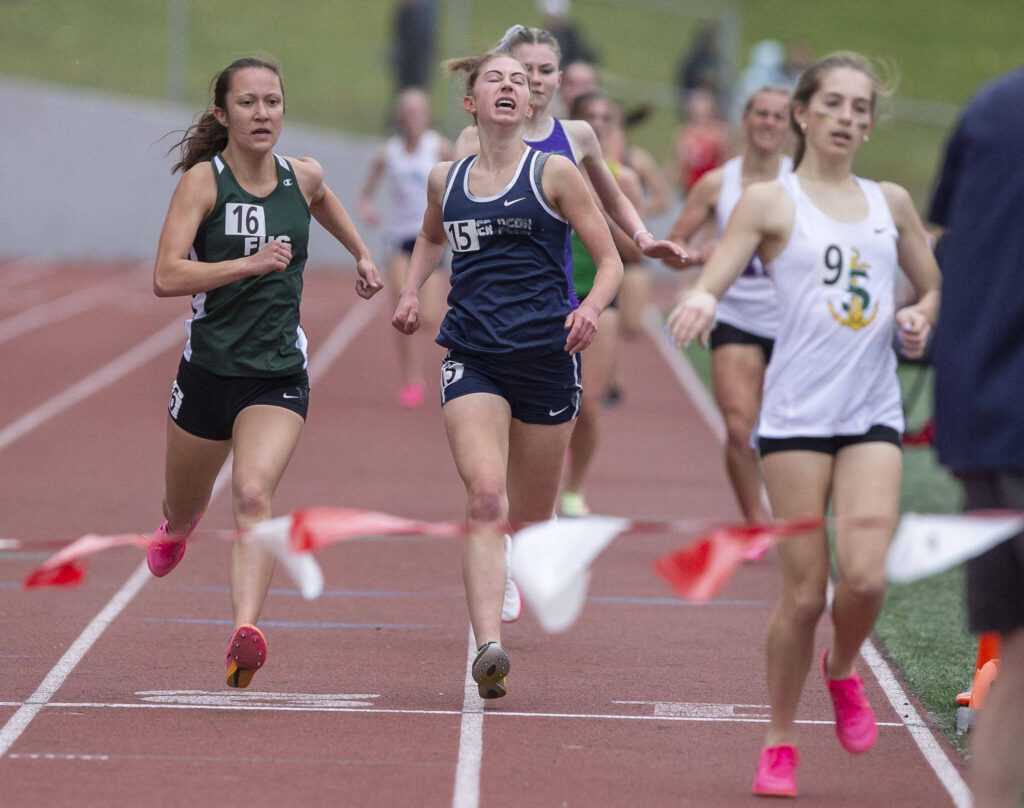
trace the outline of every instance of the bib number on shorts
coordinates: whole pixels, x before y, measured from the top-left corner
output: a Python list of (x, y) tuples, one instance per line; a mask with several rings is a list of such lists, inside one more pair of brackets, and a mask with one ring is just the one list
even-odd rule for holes
[(478, 251), (480, 247), (476, 220), (446, 221), (444, 226), (449, 243), (453, 252), (465, 252)]

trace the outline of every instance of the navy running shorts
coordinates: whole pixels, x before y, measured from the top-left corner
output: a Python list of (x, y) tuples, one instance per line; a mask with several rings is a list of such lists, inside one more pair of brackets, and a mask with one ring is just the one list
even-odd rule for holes
[(247, 407), (255, 405), (277, 406), (295, 412), (305, 420), (308, 411), (309, 389), (308, 375), (304, 369), (288, 375), (268, 378), (221, 376), (194, 365), (182, 357), (167, 408), (172, 420), (185, 431), (198, 437), (210, 440), (227, 440), (232, 437), (234, 422), (240, 412)]
[(442, 363), (441, 382), (441, 405), (469, 393), (489, 393), (502, 397), (509, 403), (513, 418), (528, 424), (556, 425), (570, 421), (578, 415), (582, 391), (581, 376), (581, 359), (579, 354), (571, 355), (563, 350), (528, 359), (514, 359), (504, 355), (473, 354), (451, 349)]

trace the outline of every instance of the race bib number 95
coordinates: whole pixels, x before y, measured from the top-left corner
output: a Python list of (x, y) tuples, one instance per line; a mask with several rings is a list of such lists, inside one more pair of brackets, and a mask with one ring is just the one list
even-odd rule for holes
[(444, 222), (444, 227), (451, 249), (455, 252), (465, 252), (478, 251), (480, 247), (476, 220), (462, 220)]

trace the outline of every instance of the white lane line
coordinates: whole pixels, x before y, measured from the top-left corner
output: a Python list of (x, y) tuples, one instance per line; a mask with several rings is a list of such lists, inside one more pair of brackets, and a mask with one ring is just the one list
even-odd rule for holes
[[(862, 648), (862, 655), (888, 699), (948, 794), (958, 808), (970, 808), (971, 796), (967, 785), (931, 730), (920, 717), (907, 695), (869, 639)], [(683, 354), (670, 346), (661, 329), (661, 318), (653, 307), (648, 306), (644, 313), (645, 328), (683, 388), (692, 397), (697, 408), (710, 424), (710, 416), (704, 412), (704, 400), (709, 400), (719, 423), (721, 419), (706, 389)], [(721, 430), (711, 429), (723, 441), (725, 432), (723, 423)], [(698, 383), (701, 392), (691, 393), (693, 379)]]
[(1, 759), (40, 711), (44, 708), (78, 663), (110, 624), (130, 602), (151, 576), (144, 562), (131, 575), (125, 583), (107, 604), (92, 620), (50, 671), (28, 701), (21, 706), (0, 730), (0, 757)]
[(62, 297), (44, 302), (23, 310), (0, 321), (0, 344), (42, 327), (71, 317), (98, 306), (105, 300), (109, 300), (114, 293), (113, 288), (87, 287), (70, 293)]
[(904, 723), (921, 752), (954, 802), (956, 808), (969, 808), (972, 804), (972, 795), (967, 785), (928, 726), (922, 719), (889, 667), (869, 638), (860, 649), (862, 654), (896, 713), (902, 717)]
[(175, 342), (183, 339), (183, 320), (179, 317), (138, 345), (28, 412), (0, 431), (0, 451), (62, 412), (103, 389), (147, 362), (168, 348)]
[[(159, 703), (146, 702), (130, 703), (86, 702), (48, 702), (38, 707), (72, 710), (93, 709), (154, 710), (198, 710), (202, 711), (340, 713), (429, 716), (466, 716), (466, 710), (384, 708), (378, 707), (350, 707), (276, 704), (188, 703), (173, 702)], [(688, 714), (624, 714), (509, 711), (495, 709), (486, 711), (487, 717), (581, 720), (609, 720), (646, 722), (657, 721), (696, 723), (741, 723), (768, 724), (771, 720), (766, 716), (723, 716)], [(830, 727), (834, 726), (834, 719), (798, 719), (795, 723), (800, 725)], [(906, 726), (904, 722), (878, 722), (878, 727), (902, 729)], [(472, 782), (476, 789), (476, 797), (478, 802), (479, 771), (477, 767), (475, 778)], [(17, 706), (20, 702), (0, 702), (0, 707)], [(482, 707), (475, 715), (484, 716)], [(477, 690), (474, 682), (474, 697)]]
[(482, 754), (483, 717), (483, 700), (479, 697), (477, 685), (472, 677), (472, 663), (476, 653), (475, 637), (470, 627), (468, 638), (468, 654), (465, 674), (463, 707), (461, 714), (459, 750), (456, 770), (452, 808), (479, 808), (480, 780)]
[[(133, 572), (123, 586), (92, 620), (45, 678), (37, 690), (0, 729), (0, 758), (2, 758), (63, 683), (95, 642), (112, 622), (152, 577), (144, 560)], [(371, 318), (379, 306), (372, 303), (367, 305), (357, 305), (348, 312), (324, 343), (324, 356), (322, 360), (319, 352), (314, 356), (315, 364), (311, 363), (310, 378), (318, 378)], [(230, 457), (216, 479), (211, 501), (230, 479)], [(180, 319), (138, 346), (137, 350), (173, 329), (180, 338)], [(83, 382), (104, 372), (113, 365), (123, 361), (123, 357), (88, 377)], [(108, 384), (128, 371), (124, 371), (105, 382)], [(0, 449), (7, 445), (0, 441)]]

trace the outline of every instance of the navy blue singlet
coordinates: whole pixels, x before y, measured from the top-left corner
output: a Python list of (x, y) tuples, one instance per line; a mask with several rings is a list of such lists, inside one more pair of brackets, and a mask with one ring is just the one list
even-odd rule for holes
[(546, 155), (527, 147), (510, 184), (497, 195), (481, 198), (473, 196), (468, 189), (468, 172), (477, 155), (467, 157), (455, 164), (449, 175), (442, 206), (445, 233), (453, 252), (449, 309), (436, 342), (444, 347), (485, 354), (514, 354), (520, 359), (564, 349), (567, 334), (563, 323), (570, 312), (569, 287), (564, 270), (564, 246), (568, 236), (568, 225), (543, 195), (540, 176)]
[[(534, 141), (523, 139), (527, 146), (542, 152), (562, 155), (577, 164), (568, 136), (561, 121), (553, 117), (553, 124), (551, 132), (542, 140)], [(573, 309), (578, 308), (579, 300), (573, 285), (573, 272), (574, 268), (571, 237), (567, 234), (564, 256), (565, 271), (569, 286), (570, 301)]]

